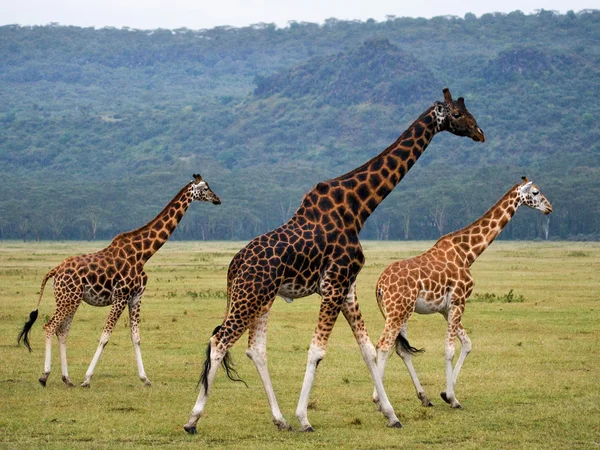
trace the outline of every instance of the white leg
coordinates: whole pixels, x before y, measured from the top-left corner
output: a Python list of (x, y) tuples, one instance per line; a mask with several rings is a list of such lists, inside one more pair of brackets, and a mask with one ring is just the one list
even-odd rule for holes
[[(389, 351), (384, 351), (378, 347), (377, 352), (377, 369), (380, 376), (382, 382), (383, 382), (386, 363), (389, 356)], [(376, 404), (378, 411), (381, 411), (381, 407), (379, 403), (379, 396), (375, 387), (374, 386), (373, 395), (373, 402)]]
[(263, 383), (264, 388), (272, 413), (273, 422), (281, 430), (292, 430), (286, 421), (279, 408), (268, 371), (266, 346), (267, 336), (267, 324), (269, 313), (268, 311), (256, 321), (249, 329), (249, 345), (246, 354), (254, 363)]
[(356, 299), (355, 284), (352, 284), (346, 300), (342, 306), (342, 311), (352, 330), (356, 340), (360, 348), (363, 359), (366, 364), (372, 379), (377, 397), (380, 410), (388, 420), (387, 427), (401, 428), (402, 426), (395, 413), (385, 391), (382, 380), (381, 371), (376, 360), (376, 352), (374, 347), (370, 340)]
[(446, 366), (446, 391), (441, 393), (441, 396), (444, 401), (450, 404), (452, 408), (462, 408), (455, 396), (454, 387), (453, 359), (455, 351), (455, 340), (457, 329), (456, 320), (460, 321), (459, 310), (455, 307), (453, 307), (448, 317), (448, 326), (446, 340), (445, 360)]
[(63, 382), (69, 386), (74, 386), (69, 377), (68, 373), (68, 369), (66, 353), (66, 339), (64, 340), (59, 339), (60, 347), (61, 364), (62, 370), (62, 378)]
[(109, 333), (103, 332), (100, 338), (99, 344), (95, 353), (88, 369), (86, 372), (84, 382), (80, 385), (83, 387), (90, 387), (90, 382), (97, 364), (104, 348), (108, 342), (109, 338)]
[[(432, 404), (427, 397), (415, 371), (414, 367), (412, 363), (412, 357), (411, 353), (405, 350), (402, 346), (400, 342), (397, 343), (396, 350), (397, 354), (401, 357), (408, 371), (416, 391), (417, 395), (421, 402), (423, 406), (428, 407), (433, 406), (433, 402)], [(406, 327), (404, 326), (401, 332), (403, 337), (406, 339), (407, 337), (406, 331)]]
[(53, 334), (46, 332), (45, 343), (46, 344), (45, 355), (44, 371), (42, 375), (39, 379), (39, 382), (44, 386), (46, 386), (46, 383), (51, 371), (51, 360), (52, 342)]
[(62, 379), (65, 384), (70, 387), (73, 387), (74, 385), (71, 381), (68, 374), (68, 369), (66, 347), (66, 343), (69, 331), (70, 326), (74, 315), (69, 316), (71, 317), (66, 318), (57, 331), (57, 335), (59, 343), (61, 363), (62, 375)]
[(296, 411), (296, 416), (301, 426), (301, 430), (310, 432), (314, 431), (307, 418), (307, 412), (310, 393), (315, 376), (318, 363), (325, 357), (326, 350), (315, 343), (315, 336), (308, 352), (308, 357), (305, 375), (299, 400)]
[(97, 364), (104, 348), (108, 342), (113, 329), (116, 324), (121, 313), (127, 303), (124, 299), (115, 300), (110, 311), (103, 331), (100, 338), (99, 344), (88, 369), (85, 375), (85, 379), (81, 385), (83, 387), (90, 387), (90, 382)]
[(457, 379), (463, 364), (467, 356), (470, 352), (472, 347), (471, 341), (463, 327), (462, 323), (459, 323), (458, 330), (457, 334), (461, 343), (461, 352), (453, 371), (453, 381), (455, 387)]
[[(65, 376), (67, 368), (66, 363), (66, 339), (70, 325), (77, 308), (81, 301), (82, 295), (76, 289), (73, 291), (63, 291), (59, 292), (55, 291), (55, 296), (57, 305), (64, 304), (62, 308), (57, 308), (48, 322), (44, 325), (46, 349), (45, 356), (44, 372), (38, 381), (45, 387), (51, 371), (52, 340), (55, 332), (59, 339), (61, 362), (63, 373), (63, 380), (68, 386), (71, 380), (65, 380)], [(60, 337), (64, 334), (64, 340)]]
[(141, 296), (133, 300), (133, 303), (129, 307), (129, 314), (131, 330), (131, 337), (134, 348), (138, 370), (139, 378), (143, 381), (146, 386), (151, 386), (151, 383), (146, 374), (143, 365), (140, 344), (141, 340), (139, 330), (139, 317), (141, 302)]
[(185, 431), (191, 434), (195, 434), (197, 432), (196, 425), (203, 413), (208, 397), (208, 393), (213, 383), (217, 371), (226, 352), (216, 349), (214, 336), (210, 341), (210, 368), (207, 374), (207, 378), (206, 389), (203, 383), (200, 383), (200, 391), (195, 404), (192, 410), (190, 418), (188, 422), (184, 427)]

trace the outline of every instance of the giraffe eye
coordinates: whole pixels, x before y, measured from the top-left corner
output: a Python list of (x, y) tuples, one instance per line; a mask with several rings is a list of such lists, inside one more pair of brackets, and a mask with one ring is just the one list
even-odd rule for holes
[(452, 117), (457, 119), (458, 118), (462, 115), (459, 113), (452, 113)]
[(532, 192), (532, 193), (534, 196), (539, 194), (539, 191), (535, 190), (533, 191)]

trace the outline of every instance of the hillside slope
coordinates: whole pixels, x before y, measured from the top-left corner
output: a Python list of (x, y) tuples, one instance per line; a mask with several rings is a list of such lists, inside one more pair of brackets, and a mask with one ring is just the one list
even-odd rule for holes
[(394, 18), (381, 23), (328, 20), (324, 25), (293, 23), (281, 30), (267, 23), (245, 28), (222, 27), (209, 30), (175, 30), (85, 29), (74, 27), (0, 27), (0, 165), (4, 182), (0, 198), (0, 238), (107, 238), (148, 221), (195, 172), (201, 172), (224, 201), (218, 209), (194, 204), (174, 238), (247, 239), (282, 223), (293, 213), (305, 191), (317, 182), (349, 171), (388, 146), (422, 111), (441, 98), (441, 89), (448, 85), (456, 97), (462, 95), (489, 139), (481, 146), (447, 134), (439, 135), (406, 179), (367, 222), (363, 238), (430, 239), (464, 225), (487, 209), (507, 188), (525, 175), (536, 181), (555, 207), (549, 222), (534, 212), (520, 212), (502, 236), (510, 238), (545, 238), (548, 225), (550, 238), (600, 238), (600, 130), (595, 119), (600, 114), (600, 11), (561, 15), (544, 10), (537, 14), (487, 14), (481, 17), (418, 19)]

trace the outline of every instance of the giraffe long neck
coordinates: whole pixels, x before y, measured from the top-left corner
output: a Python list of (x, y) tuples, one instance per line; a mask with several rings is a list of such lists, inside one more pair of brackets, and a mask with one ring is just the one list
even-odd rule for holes
[(295, 216), (298, 221), (320, 222), (324, 215), (329, 215), (337, 225), (344, 228), (353, 227), (359, 232), (367, 219), (402, 179), (426, 149), (433, 137), (439, 130), (439, 125), (436, 119), (434, 107), (430, 107), (390, 146), (378, 155), (356, 169), (337, 178), (320, 183), (304, 197), (302, 204)]
[(136, 251), (136, 257), (140, 260), (144, 262), (151, 258), (166, 242), (175, 230), (193, 200), (190, 188), (191, 183), (183, 188), (165, 207), (157, 216), (141, 228), (129, 232), (123, 233), (114, 238), (112, 245), (123, 246), (131, 245), (132, 249)]
[(436, 243), (436, 247), (447, 247), (449, 243), (451, 248), (457, 255), (459, 261), (463, 261), (466, 266), (470, 266), (497, 237), (512, 218), (521, 203), (518, 193), (518, 185), (515, 185), (481, 217), (469, 225), (455, 232), (449, 234), (443, 237)]

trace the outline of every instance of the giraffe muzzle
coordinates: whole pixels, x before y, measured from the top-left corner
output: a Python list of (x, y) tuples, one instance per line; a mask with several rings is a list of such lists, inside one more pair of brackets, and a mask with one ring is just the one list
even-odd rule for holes
[(220, 198), (215, 195), (213, 199), (212, 198), (212, 203), (216, 205), (222, 204), (221, 203), (221, 202)]
[(484, 143), (486, 139), (485, 140), (485, 136), (481, 128), (477, 127), (475, 131), (472, 136), (472, 139), (477, 142), (481, 142)]

